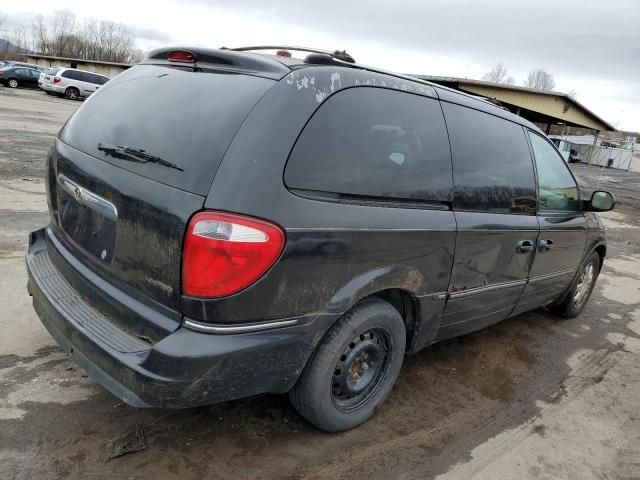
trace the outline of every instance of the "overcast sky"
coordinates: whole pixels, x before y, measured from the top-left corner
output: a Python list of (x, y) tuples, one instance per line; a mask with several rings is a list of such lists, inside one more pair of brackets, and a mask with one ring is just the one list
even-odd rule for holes
[(558, 92), (575, 90), (579, 101), (618, 128), (640, 131), (640, 0), (542, 0), (528, 1), (506, 0), (430, 0), (360, 1), (247, 0), (211, 1), (203, 0), (138, 2), (131, 0), (88, 1), (84, 0), (0, 0), (0, 11), (9, 16), (6, 26), (30, 22), (35, 13), (52, 14), (55, 10), (68, 9), (78, 16), (114, 20), (127, 24), (138, 37), (139, 46), (145, 49), (173, 44), (219, 47), (264, 44), (303, 45), (326, 49), (346, 49), (358, 62), (407, 73), (479, 78), (497, 63), (502, 62), (520, 86), (530, 68), (544, 68), (554, 75)]

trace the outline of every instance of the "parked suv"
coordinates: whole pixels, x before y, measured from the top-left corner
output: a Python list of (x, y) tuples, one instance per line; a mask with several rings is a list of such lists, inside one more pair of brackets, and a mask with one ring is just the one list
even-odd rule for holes
[(109, 81), (109, 78), (95, 73), (69, 68), (61, 68), (53, 73), (49, 70), (41, 79), (39, 85), (46, 93), (55, 94), (74, 100), (81, 98), (87, 98), (103, 85)]
[(47, 329), (74, 360), (115, 395), (132, 406), (178, 408), (208, 404), (266, 392), (289, 393), (293, 405), (309, 422), (331, 433), (362, 424), (387, 397), (399, 373), (404, 357), (438, 341), (480, 329), (530, 309), (546, 306), (564, 318), (579, 315), (590, 295), (606, 254), (604, 229), (594, 212), (613, 209), (613, 196), (600, 191), (584, 202), (573, 175), (552, 143), (533, 124), (488, 102), (423, 81), (356, 65), (346, 53), (313, 53), (303, 60), (221, 49), (158, 50), (110, 82), (72, 116), (58, 135), (48, 159), (49, 226), (31, 233), (27, 257), (29, 288), (35, 309)]

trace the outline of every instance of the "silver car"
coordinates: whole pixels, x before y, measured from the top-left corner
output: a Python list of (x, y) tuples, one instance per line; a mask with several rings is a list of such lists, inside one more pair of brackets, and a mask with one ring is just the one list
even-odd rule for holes
[[(45, 82), (45, 78), (48, 77), (47, 83), (51, 83), (51, 80), (54, 75), (60, 70), (60, 67), (57, 67), (53, 68), (47, 69), (41, 72), (40, 72), (38, 80), (38, 87), (42, 89), (44, 89), (43, 85)], [(44, 90), (49, 94), (53, 94), (53, 92)]]
[(58, 69), (51, 69), (41, 76), (41, 83), (39, 79), (39, 85), (46, 93), (58, 95), (74, 100), (88, 97), (109, 80), (108, 77), (91, 72), (79, 70), (71, 68), (60, 68)]

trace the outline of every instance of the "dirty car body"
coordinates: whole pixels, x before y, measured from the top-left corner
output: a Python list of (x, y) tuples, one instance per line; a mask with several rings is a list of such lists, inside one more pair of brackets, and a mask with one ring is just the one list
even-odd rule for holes
[[(606, 248), (602, 224), (577, 197), (569, 210), (543, 210), (532, 142), (549, 142), (532, 124), (487, 102), (417, 80), (335, 62), (324, 65), (225, 50), (189, 49), (193, 57), (171, 62), (164, 48), (108, 83), (79, 108), (57, 137), (48, 157), (47, 195), (51, 216), (49, 225), (31, 234), (27, 258), (29, 285), (35, 310), (53, 337), (78, 363), (115, 395), (133, 406), (177, 408), (214, 403), (266, 392), (285, 393), (293, 387), (326, 334), (344, 315), (365, 299), (380, 298), (394, 306), (404, 320), (409, 354), (440, 340), (474, 331), (518, 313), (561, 301), (576, 281), (582, 264), (595, 251), (603, 260)], [(248, 284), (220, 295), (190, 294), (189, 261), (185, 252), (199, 227), (193, 222), (212, 213), (216, 229), (227, 217), (254, 230), (264, 223), (269, 232), (282, 232), (283, 242), (270, 264)], [(461, 171), (466, 153), (464, 125), (485, 119), (511, 128), (519, 143), (504, 147), (528, 166), (522, 185), (508, 185), (499, 193), (491, 176)], [(336, 189), (325, 184), (333, 180), (321, 171), (310, 174), (304, 159), (313, 157), (323, 143), (351, 141), (365, 135), (369, 150), (385, 152), (370, 169), (359, 166), (341, 174), (346, 181)], [(353, 124), (352, 135), (345, 139), (322, 118), (336, 110), (352, 111), (368, 101), (382, 105), (418, 102), (417, 117), (424, 107), (427, 130), (386, 122), (382, 106), (365, 127)], [(421, 147), (439, 164), (402, 171), (416, 162)], [(395, 173), (382, 180), (374, 175), (376, 168), (387, 169), (391, 160)], [(392, 185), (402, 180), (412, 185), (410, 194)], [(144, 150), (130, 156), (120, 146)], [(498, 206), (490, 204), (495, 196), (507, 196)], [(365, 177), (372, 193), (358, 187)], [(557, 191), (543, 200), (557, 202)], [(487, 177), (492, 193), (482, 190)]]

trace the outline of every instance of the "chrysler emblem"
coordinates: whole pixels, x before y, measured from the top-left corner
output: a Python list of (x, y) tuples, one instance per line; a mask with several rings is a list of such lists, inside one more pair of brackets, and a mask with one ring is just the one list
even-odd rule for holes
[(82, 192), (80, 188), (78, 187), (76, 187), (74, 191), (74, 196), (77, 201), (80, 201), (82, 197)]

